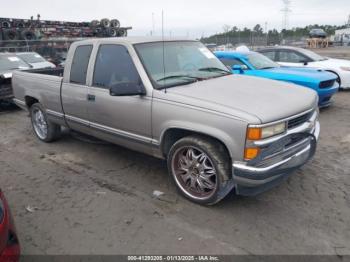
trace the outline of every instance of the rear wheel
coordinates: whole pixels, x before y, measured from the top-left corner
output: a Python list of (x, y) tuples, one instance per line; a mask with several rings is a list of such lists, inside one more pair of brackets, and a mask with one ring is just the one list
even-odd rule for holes
[(218, 202), (222, 199), (232, 190), (233, 186), (230, 179), (230, 159), (224, 147), (218, 142), (209, 138), (198, 136), (192, 136), (183, 138), (174, 144), (170, 150), (168, 157), (168, 168), (170, 173), (174, 180), (177, 187), (182, 195), (194, 202), (206, 205), (212, 205)]
[(52, 142), (56, 140), (60, 137), (61, 133), (61, 127), (58, 125), (49, 121), (45, 112), (45, 111), (42, 106), (38, 103), (37, 103), (33, 105), (32, 105), (30, 109), (31, 120), (34, 132), (38, 138), (42, 141), (47, 142)]

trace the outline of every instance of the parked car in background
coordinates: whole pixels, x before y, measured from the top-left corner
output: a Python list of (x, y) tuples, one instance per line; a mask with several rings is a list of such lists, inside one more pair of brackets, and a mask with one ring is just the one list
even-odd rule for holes
[(37, 53), (35, 52), (22, 52), (20, 53), (16, 53), (16, 55), (22, 59), (22, 60), (31, 65), (33, 69), (56, 68), (55, 64), (52, 63), (48, 61)]
[(309, 68), (297, 68), (283, 67), (271, 60), (267, 57), (259, 53), (250, 51), (246, 52), (237, 52), (226, 51), (222, 52), (215, 52), (215, 55), (227, 66), (231, 69), (233, 73), (255, 76), (288, 82), (313, 89), (318, 93), (319, 99), (319, 107), (325, 107), (330, 105), (332, 96), (338, 91), (339, 85), (336, 81), (338, 77), (334, 74), (326, 71)]
[(341, 89), (350, 89), (350, 60), (336, 59), (321, 56), (310, 50), (305, 49), (301, 48), (277, 46), (259, 50), (257, 51), (268, 57), (281, 65), (295, 67), (308, 67), (320, 69), (334, 73), (338, 76), (338, 81)]
[(311, 30), (310, 29), (309, 36), (311, 38), (325, 38), (327, 37), (327, 33), (322, 29), (320, 28), (316, 28)]
[(3, 100), (7, 100), (12, 98), (13, 94), (11, 82), (12, 76), (13, 71), (18, 70), (27, 70), (31, 68), (31, 66), (25, 62), (20, 58), (14, 54), (10, 53), (0, 53), (0, 101)]
[(235, 188), (235, 192), (242, 195), (254, 195), (267, 190), (286, 179), (293, 171), (302, 166), (314, 155), (320, 130), (318, 118), (317, 96), (314, 91), (286, 83), (259, 78), (234, 75), (201, 43), (197, 41), (171, 39), (167, 40), (143, 37), (139, 38), (118, 38), (87, 40), (73, 43), (69, 50), (63, 77), (58, 77), (64, 69), (34, 70), (14, 73), (13, 84), (16, 104), (30, 112), (34, 132), (41, 141), (51, 142), (59, 138), (63, 126), (163, 159), (167, 160), (169, 172), (180, 192), (194, 202), (208, 205), (217, 203)]
[(20, 251), (20, 247), (13, 219), (11, 215), (9, 207), (7, 202), (3, 193), (0, 188), (0, 262), (15, 262), (19, 261)]

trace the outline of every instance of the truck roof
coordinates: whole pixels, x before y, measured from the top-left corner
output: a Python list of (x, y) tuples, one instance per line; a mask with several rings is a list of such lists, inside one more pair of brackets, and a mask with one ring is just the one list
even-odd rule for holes
[(81, 44), (82, 43), (95, 43), (102, 42), (123, 43), (133, 44), (146, 43), (159, 42), (166, 41), (164, 42), (181, 41), (195, 41), (197, 40), (182, 38), (167, 38), (146, 36), (144, 37), (121, 37), (105, 38), (101, 38), (91, 39), (79, 41), (77, 43)]

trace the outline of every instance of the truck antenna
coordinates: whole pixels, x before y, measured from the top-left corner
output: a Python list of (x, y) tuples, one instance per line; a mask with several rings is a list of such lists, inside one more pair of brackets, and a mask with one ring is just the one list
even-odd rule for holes
[[(165, 85), (165, 77), (166, 73), (165, 62), (165, 47), (164, 30), (164, 10), (162, 10), (162, 41), (163, 51), (162, 49), (163, 53), (162, 55), (163, 63), (163, 71), (164, 83), (164, 87)], [(165, 94), (167, 91), (166, 86), (165, 88)]]

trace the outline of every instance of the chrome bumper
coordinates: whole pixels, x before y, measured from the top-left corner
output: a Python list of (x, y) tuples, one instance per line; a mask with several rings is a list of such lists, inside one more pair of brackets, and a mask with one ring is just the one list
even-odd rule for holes
[[(236, 187), (236, 193), (242, 195), (255, 195), (263, 192), (275, 186), (285, 179), (295, 170), (299, 168), (312, 158), (315, 152), (317, 140), (319, 139), (320, 129), (320, 123), (316, 120), (311, 132), (303, 133), (310, 136), (310, 138), (304, 140), (296, 145), (289, 148), (285, 151), (275, 155), (273, 159), (280, 159), (277, 161), (271, 161), (264, 164), (258, 163), (251, 165), (246, 162), (233, 162), (233, 180)], [(296, 131), (300, 132), (304, 129), (300, 127)], [(287, 135), (297, 134), (292, 131)], [(308, 127), (306, 122), (304, 128)], [(272, 142), (278, 143), (278, 140)]]

